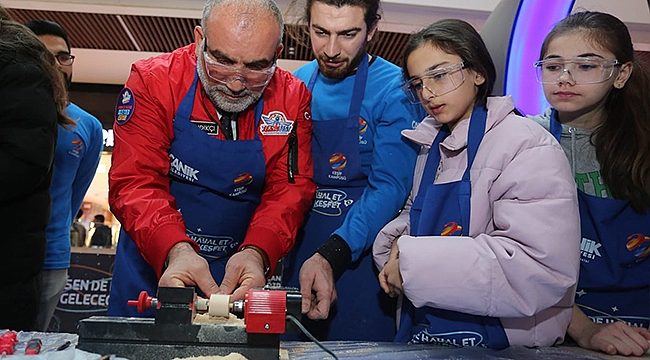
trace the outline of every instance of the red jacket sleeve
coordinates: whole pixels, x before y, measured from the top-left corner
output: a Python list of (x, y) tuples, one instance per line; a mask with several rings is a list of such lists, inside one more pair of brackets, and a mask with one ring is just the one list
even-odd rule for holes
[[(158, 61), (150, 59), (133, 66), (128, 80), (125, 86), (132, 91), (135, 102), (132, 117), (124, 124), (114, 126), (115, 143), (109, 175), (109, 203), (112, 211), (119, 220), (127, 233), (132, 237), (140, 253), (147, 262), (153, 266), (157, 274), (161, 275), (164, 262), (168, 252), (178, 242), (187, 241), (198, 249), (195, 243), (186, 236), (185, 224), (181, 215), (177, 210), (175, 200), (170, 193), (170, 180), (167, 176), (170, 165), (168, 153), (173, 136), (173, 116), (178, 105), (170, 85), (170, 78), (164, 79), (151, 73), (148, 69), (151, 61)], [(171, 80), (182, 83), (181, 79)]]
[[(280, 137), (276, 140), (267, 135), (263, 140), (264, 150), (267, 162), (265, 183), (260, 205), (253, 214), (243, 245), (256, 245), (265, 251), (269, 258), (272, 274), (279, 259), (287, 254), (294, 245), (298, 228), (302, 226), (305, 214), (309, 210), (316, 187), (313, 181), (313, 164), (311, 154), (312, 127), (310, 106), (311, 94), (302, 81), (285, 71), (278, 71), (274, 77), (283, 80), (285, 86), (272, 88), (265, 92), (265, 103), (284, 103), (288, 120), (295, 120), (298, 150), (298, 170), (294, 177), (295, 183), (288, 182), (288, 152), (287, 137)], [(277, 151), (277, 144), (273, 146), (273, 141), (282, 141), (282, 151)]]

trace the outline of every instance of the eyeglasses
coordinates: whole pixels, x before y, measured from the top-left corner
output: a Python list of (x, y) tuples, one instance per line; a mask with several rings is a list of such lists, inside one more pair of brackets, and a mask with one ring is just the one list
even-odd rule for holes
[(59, 64), (63, 66), (69, 66), (73, 64), (75, 57), (75, 56), (68, 53), (59, 53), (54, 55), (54, 56)]
[(207, 75), (213, 80), (224, 85), (229, 85), (238, 79), (245, 87), (252, 88), (266, 86), (270, 81), (275, 71), (277, 58), (274, 58), (272, 66), (266, 70), (254, 70), (226, 65), (211, 58), (207, 50), (208, 49), (206, 40), (204, 40), (204, 62)]
[(445, 67), (434, 69), (426, 72), (420, 76), (412, 78), (401, 87), (411, 103), (418, 104), (425, 99), (423, 95), (423, 90), (426, 89), (434, 96), (440, 96), (448, 93), (458, 88), (465, 81), (465, 76), (463, 70), (465, 63), (462, 62)]
[(575, 84), (593, 84), (605, 82), (612, 77), (614, 71), (614, 67), (621, 65), (617, 60), (611, 61), (602, 58), (586, 57), (575, 57), (570, 59), (554, 58), (535, 62), (537, 81), (543, 84), (556, 84), (560, 82), (560, 78), (565, 72), (569, 75)]

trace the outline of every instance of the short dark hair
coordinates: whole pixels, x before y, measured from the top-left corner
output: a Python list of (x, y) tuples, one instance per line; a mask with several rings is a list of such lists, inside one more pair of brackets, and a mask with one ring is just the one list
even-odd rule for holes
[(485, 78), (485, 82), (479, 86), (476, 102), (485, 104), (487, 98), (492, 92), (496, 78), (496, 68), (487, 48), (481, 37), (471, 24), (459, 19), (444, 19), (435, 22), (418, 32), (411, 35), (404, 48), (402, 64), (404, 79), (407, 80), (411, 77), (406, 66), (408, 58), (413, 51), (426, 44), (430, 44), (449, 54), (458, 55), (464, 63), (465, 68), (474, 70)]
[(26, 25), (33, 32), (38, 36), (45, 35), (50, 35), (59, 37), (63, 38), (65, 42), (69, 53), (71, 49), (67, 33), (58, 23), (48, 20), (39, 19), (28, 22)]
[(380, 10), (380, 0), (307, 0), (304, 9), (303, 19), (308, 26), (311, 22), (311, 9), (314, 2), (319, 2), (323, 4), (340, 8), (344, 6), (361, 7), (364, 11), (364, 21), (367, 27), (367, 31), (370, 31), (373, 26), (381, 19)]
[(97, 222), (102, 222), (102, 224), (105, 220), (105, 219), (104, 215), (98, 214), (94, 216), (94, 221)]

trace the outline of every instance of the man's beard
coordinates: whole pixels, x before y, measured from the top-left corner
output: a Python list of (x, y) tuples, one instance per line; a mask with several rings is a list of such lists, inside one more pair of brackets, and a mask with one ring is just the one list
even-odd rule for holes
[(332, 79), (343, 79), (345, 78), (355, 71), (365, 55), (366, 57), (367, 55), (368, 42), (365, 42), (363, 46), (359, 50), (352, 60), (348, 61), (348, 64), (337, 68), (331, 68), (325, 65), (326, 60), (329, 60), (325, 57), (318, 57), (318, 63), (321, 74), (326, 77)]
[[(199, 78), (208, 97), (215, 106), (219, 109), (227, 112), (238, 113), (242, 112), (258, 101), (261, 97), (265, 88), (265, 86), (258, 91), (252, 91), (251, 89), (247, 88), (235, 95), (226, 85), (219, 84), (215, 85), (211, 85), (211, 81), (207, 75), (203, 61), (203, 60), (200, 56), (197, 63)], [(232, 96), (237, 96), (238, 100), (233, 100), (226, 97), (222, 93)]]

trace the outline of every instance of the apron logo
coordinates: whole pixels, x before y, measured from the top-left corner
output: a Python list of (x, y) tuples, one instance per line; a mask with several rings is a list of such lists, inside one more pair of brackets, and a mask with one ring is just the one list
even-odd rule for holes
[(123, 125), (130, 120), (134, 112), (135, 103), (133, 94), (130, 89), (125, 87), (118, 96), (118, 103), (116, 104), (115, 115), (115, 120), (118, 125)]
[(350, 206), (355, 202), (351, 199), (348, 199), (347, 193), (338, 189), (319, 189), (316, 191), (314, 203), (311, 210), (322, 215), (335, 217), (336, 216), (340, 216), (342, 213), (341, 203), (346, 207)]
[(430, 343), (443, 346), (456, 347), (464, 347), (468, 346), (473, 347), (479, 346), (486, 347), (483, 344), (483, 337), (480, 333), (472, 331), (457, 331), (445, 333), (431, 334), (427, 330), (423, 330), (413, 336), (411, 342), (415, 344)]
[(333, 153), (329, 160), (329, 164), (333, 171), (328, 176), (329, 179), (345, 181), (347, 180), (347, 176), (343, 175), (342, 171), (347, 164), (347, 158), (341, 153)]
[(445, 224), (443, 229), (440, 235), (443, 236), (451, 236), (457, 233), (462, 232), (462, 226), (461, 226), (455, 222), (449, 222)]
[(262, 121), (260, 125), (260, 132), (264, 135), (288, 135), (292, 130), (294, 121), (287, 120), (286, 115), (279, 111), (273, 111), (267, 115), (261, 115)]
[(650, 254), (650, 237), (646, 236), (642, 234), (632, 234), (627, 239), (628, 241), (626, 245), (627, 250), (632, 252), (635, 257), (639, 259), (644, 258)]
[(366, 145), (368, 142), (368, 140), (364, 140), (364, 134), (368, 129), (368, 125), (365, 119), (364, 119), (360, 117), (359, 120), (359, 144), (362, 145)]
[(207, 258), (218, 259), (226, 256), (238, 247), (238, 243), (234, 241), (232, 237), (224, 236), (219, 236), (200, 234), (187, 230), (186, 232), (188, 237), (193, 240), (198, 244), (201, 255)]
[(360, 117), (359, 120), (359, 134), (361, 135), (365, 133), (367, 131), (368, 127), (366, 120)]
[(594, 260), (597, 257), (601, 257), (599, 249), (602, 245), (602, 244), (596, 242), (596, 241), (585, 238), (582, 238), (580, 247), (581, 251), (581, 261), (588, 263), (590, 260)]
[(245, 172), (240, 174), (234, 179), (233, 183), (235, 187), (232, 193), (229, 194), (229, 196), (234, 197), (244, 194), (249, 190), (245, 187), (253, 182), (253, 178), (251, 174)]
[(347, 164), (347, 159), (343, 154), (339, 153), (334, 153), (330, 158), (329, 162), (331, 167), (334, 171), (339, 171), (343, 169)]
[(193, 182), (199, 181), (197, 175), (200, 171), (193, 168), (188, 165), (183, 164), (183, 162), (170, 153), (169, 155), (170, 159), (170, 174), (171, 174), (188, 181)]

